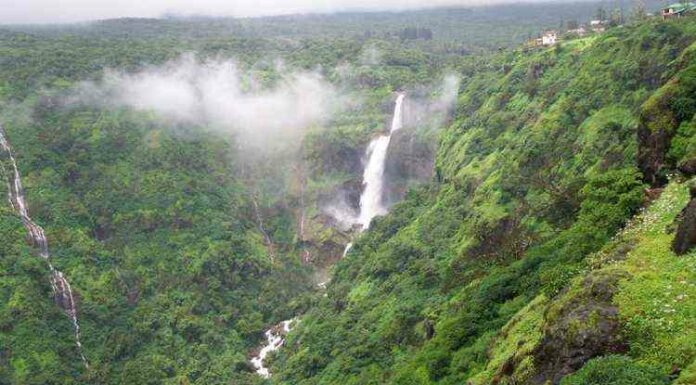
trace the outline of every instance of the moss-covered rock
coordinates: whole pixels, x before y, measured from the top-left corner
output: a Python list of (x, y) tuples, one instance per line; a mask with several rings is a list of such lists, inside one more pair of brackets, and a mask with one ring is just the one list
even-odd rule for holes
[[(686, 138), (681, 138), (677, 135), (681, 128), (681, 123), (690, 120), (696, 112), (696, 102), (693, 97), (696, 92), (696, 65), (691, 65), (682, 70), (649, 98), (642, 106), (638, 131), (638, 164), (647, 182), (654, 186), (665, 184), (667, 170), (676, 168), (677, 163), (685, 159), (669, 159), (668, 153), (673, 145), (673, 138), (684, 142)], [(679, 158), (689, 154), (679, 154), (671, 158)], [(691, 134), (686, 140), (691, 139)]]
[(536, 384), (545, 384), (548, 380), (555, 384), (559, 382), (562, 377), (579, 369), (591, 358), (610, 353), (622, 353), (628, 350), (627, 341), (621, 336), (618, 318), (618, 308), (611, 302), (619, 281), (625, 274), (619, 270), (596, 271), (586, 277), (550, 306), (546, 314), (546, 323), (542, 340), (534, 353), (536, 372), (530, 382)]

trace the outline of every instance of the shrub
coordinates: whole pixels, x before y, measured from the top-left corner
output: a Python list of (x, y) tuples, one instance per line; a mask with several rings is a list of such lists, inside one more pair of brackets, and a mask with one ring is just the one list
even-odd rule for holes
[(653, 367), (640, 364), (625, 356), (615, 355), (595, 358), (587, 362), (578, 372), (566, 377), (561, 381), (560, 385), (651, 385), (666, 384), (669, 382), (666, 376), (657, 369)]

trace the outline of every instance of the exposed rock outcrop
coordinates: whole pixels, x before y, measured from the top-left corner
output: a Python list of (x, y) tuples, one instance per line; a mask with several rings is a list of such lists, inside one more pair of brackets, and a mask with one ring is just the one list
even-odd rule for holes
[(677, 218), (678, 225), (674, 239), (672, 243), (672, 250), (678, 255), (682, 255), (686, 253), (696, 245), (696, 186), (691, 186), (690, 190), (691, 200), (681, 212)]
[(692, 158), (682, 162), (678, 167), (678, 171), (684, 175), (684, 176), (689, 177), (696, 175), (696, 158)]
[(387, 205), (400, 201), (409, 187), (415, 183), (427, 181), (431, 179), (433, 174), (434, 164), (435, 145), (419, 137), (413, 129), (405, 128), (398, 132), (394, 133), (389, 148), (385, 166), (385, 195), (384, 200)]
[(645, 181), (652, 186), (661, 186), (667, 182), (663, 170), (665, 163), (665, 159), (677, 123), (669, 110), (669, 98), (665, 97), (661, 98), (657, 97), (649, 100), (643, 108), (640, 125), (637, 132), (638, 142), (638, 165), (644, 176)]
[(530, 382), (534, 384), (558, 384), (562, 377), (579, 369), (590, 359), (601, 355), (623, 353), (628, 350), (628, 346), (621, 336), (618, 315), (618, 309), (611, 301), (617, 289), (618, 282), (624, 275), (611, 272), (598, 272), (586, 277), (578, 291), (577, 288), (566, 294), (566, 298), (549, 308), (546, 315), (547, 321), (544, 331), (544, 336), (533, 354), (536, 371)]
[[(663, 185), (667, 182), (666, 175), (666, 170), (673, 170), (676, 166), (675, 162), (684, 161), (680, 159), (668, 159), (668, 153), (670, 149), (672, 140), (682, 122), (692, 119), (696, 111), (696, 104), (692, 98), (696, 90), (696, 65), (692, 65), (683, 69), (660, 88), (642, 105), (638, 130), (638, 165), (644, 176), (645, 181), (655, 187)], [(687, 174), (695, 170), (693, 162), (689, 161), (681, 165)]]

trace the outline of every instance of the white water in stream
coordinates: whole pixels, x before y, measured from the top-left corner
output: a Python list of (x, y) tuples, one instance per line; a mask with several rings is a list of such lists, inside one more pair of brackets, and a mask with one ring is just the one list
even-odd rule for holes
[(264, 360), (268, 354), (279, 349), (283, 344), (285, 342), (284, 337), (291, 329), (291, 324), (297, 320), (295, 319), (284, 321), (280, 324), (270, 329), (265, 332), (266, 340), (266, 345), (264, 345), (257, 355), (251, 359), (251, 363), (256, 369), (257, 374), (266, 378), (270, 378), (271, 374), (268, 368), (264, 366)]
[(354, 243), (350, 242), (345, 246), (345, 248), (343, 252), (342, 257), (345, 257), (348, 253), (352, 247)]
[(396, 101), (390, 131), (388, 135), (381, 135), (371, 141), (366, 150), (366, 155), (368, 159), (366, 167), (363, 174), (363, 184), (365, 187), (360, 197), (360, 213), (358, 218), (358, 222), (361, 226), (363, 231), (369, 227), (370, 223), (375, 216), (385, 215), (388, 209), (383, 205), (384, 185), (384, 174), (387, 152), (391, 139), (392, 134), (401, 128), (403, 124), (402, 113), (402, 106), (405, 95), (399, 92)]
[(77, 310), (70, 284), (62, 272), (54, 268), (50, 260), (50, 256), (47, 240), (43, 228), (38, 225), (29, 217), (22, 187), (20, 176), (11, 147), (5, 136), (4, 129), (0, 126), (0, 147), (11, 162), (12, 168), (8, 181), (8, 195), (9, 201), (14, 210), (18, 213), (28, 234), (31, 241), (38, 250), (40, 256), (47, 262), (51, 276), (50, 280), (56, 301), (72, 322), (77, 350), (85, 367), (89, 368), (88, 362), (82, 351), (82, 347), (80, 339), (80, 329), (77, 316)]

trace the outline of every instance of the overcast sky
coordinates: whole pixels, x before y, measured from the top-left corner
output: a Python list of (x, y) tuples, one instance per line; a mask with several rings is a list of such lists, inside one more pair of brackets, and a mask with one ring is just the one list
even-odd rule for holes
[(0, 0), (0, 24), (68, 22), (124, 17), (157, 17), (167, 13), (182, 15), (229, 16), (257, 16), (314, 12), (327, 12), (347, 10), (398, 10), (451, 5), (459, 5), (464, 6), (478, 4), (500, 3), (505, 0)]

